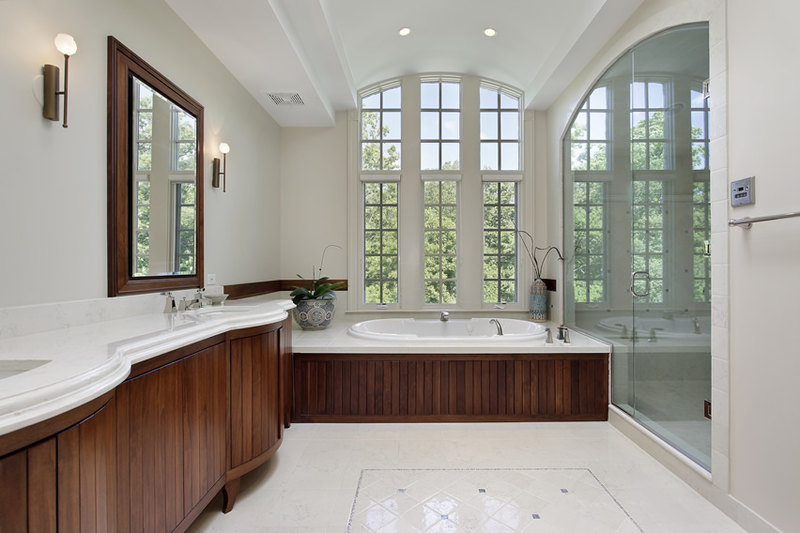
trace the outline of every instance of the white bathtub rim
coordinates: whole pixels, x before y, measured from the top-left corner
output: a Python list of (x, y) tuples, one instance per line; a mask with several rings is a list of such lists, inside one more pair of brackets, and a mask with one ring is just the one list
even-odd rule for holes
[[(403, 318), (379, 318), (356, 322), (347, 329), (347, 333), (353, 337), (389, 343), (398, 341), (431, 343), (436, 345), (452, 343), (474, 342), (503, 343), (530, 342), (543, 339), (546, 335), (546, 329), (543, 325), (522, 320), (507, 318), (499, 320), (501, 325), (524, 325), (525, 328), (533, 330), (532, 332), (518, 333), (511, 332), (500, 335), (496, 333), (489, 335), (465, 335), (431, 336), (406, 333), (397, 333), (385, 331), (368, 331), (368, 324), (378, 322), (388, 323), (395, 322), (406, 324), (418, 322), (424, 324), (435, 324), (439, 321), (435, 319)], [(450, 319), (447, 323), (461, 324), (467, 322), (480, 321), (489, 321), (489, 318), (477, 318), (473, 319)]]

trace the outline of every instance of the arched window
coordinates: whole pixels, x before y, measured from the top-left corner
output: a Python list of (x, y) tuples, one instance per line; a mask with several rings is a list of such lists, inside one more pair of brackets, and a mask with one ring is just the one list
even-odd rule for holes
[(523, 162), (522, 94), (517, 90), (472, 76), (440, 75), (413, 75), (367, 88), (359, 94), (358, 128), (358, 170), (352, 180), (351, 199), (361, 205), (360, 217), (351, 224), (352, 250), (350, 264), (359, 277), (351, 277), (350, 309), (393, 308), (415, 310), (430, 308), (471, 309), (492, 308), (500, 303), (522, 311), (526, 303), (519, 296), (521, 281), (517, 253), (517, 238), (526, 183)]

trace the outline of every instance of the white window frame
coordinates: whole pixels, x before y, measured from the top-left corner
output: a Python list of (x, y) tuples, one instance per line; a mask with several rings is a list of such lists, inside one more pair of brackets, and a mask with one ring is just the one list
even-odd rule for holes
[[(629, 92), (630, 102), (630, 126), (632, 131), (634, 126), (633, 117), (635, 113), (644, 113), (646, 122), (646, 133), (644, 138), (633, 139), (631, 134), (630, 143), (631, 163), (633, 159), (633, 147), (638, 144), (643, 145), (645, 149), (646, 167), (641, 169), (631, 168), (635, 172), (673, 172), (676, 168), (675, 147), (676, 137), (672, 115), (669, 111), (675, 101), (675, 84), (673, 78), (642, 75), (631, 81)], [(664, 143), (664, 169), (652, 169), (650, 162), (650, 147), (658, 143)], [(650, 119), (649, 114), (659, 112), (664, 113), (663, 138), (652, 137), (650, 131)], [(658, 83), (664, 85), (664, 98), (663, 107), (651, 107), (649, 83)], [(634, 107), (632, 90), (635, 83), (643, 83), (645, 87), (645, 101), (643, 107)]]
[[(578, 231), (586, 234), (587, 242), (592, 232), (600, 232), (602, 240), (602, 254), (591, 253), (588, 249), (579, 254), (586, 259), (586, 275), (579, 278), (574, 275), (574, 265), (570, 279), (573, 284), (577, 281), (585, 282), (587, 286), (587, 295), (591, 295), (591, 284), (596, 281), (601, 281), (603, 288), (602, 299), (594, 301), (575, 300), (575, 305), (595, 305), (609, 303), (608, 254), (608, 201), (610, 184), (607, 179), (577, 179), (584, 176), (584, 171), (576, 171), (573, 186), (573, 209), (579, 205), (587, 208), (586, 223), (585, 228), (578, 228), (572, 225), (573, 237)], [(599, 206), (603, 209), (602, 219), (602, 227), (598, 229), (589, 227), (589, 208)], [(585, 198), (587, 202), (579, 204), (575, 203), (574, 192), (574, 186), (578, 182), (586, 185), (587, 189)], [(595, 184), (600, 185), (602, 189), (602, 204), (591, 204), (589, 188)], [(601, 257), (601, 278), (591, 276), (591, 257)], [(578, 257), (578, 252), (574, 251), (574, 259)], [(575, 293), (573, 288), (573, 298)]]
[[(440, 232), (451, 231), (440, 227), (434, 228), (424, 228), (424, 207), (431, 206), (437, 206), (441, 208), (443, 204), (426, 204), (424, 197), (424, 185), (426, 182), (431, 183), (437, 183), (448, 182), (455, 183), (456, 189), (456, 226), (454, 230), (456, 238), (456, 252), (455, 256), (456, 262), (455, 278), (456, 284), (456, 302), (448, 303), (428, 303), (423, 300), (423, 305), (427, 308), (449, 307), (454, 305), (458, 305), (459, 252), (460, 230), (460, 213), (461, 209), (460, 194), (461, 186), (460, 188), (461, 175), (436, 175), (422, 174), (423, 188), (423, 197), (421, 201), (423, 206), (423, 270), (422, 274), (423, 286), (423, 292), (425, 289), (424, 284), (428, 281), (434, 281), (433, 279), (425, 277), (424, 267), (424, 263), (428, 255), (424, 248), (425, 237), (424, 233), (431, 230)], [(440, 274), (438, 281), (440, 285), (440, 300), (441, 298), (441, 284), (451, 278), (442, 278)], [(442, 254), (440, 248), (440, 263)]]
[[(460, 171), (462, 147), (462, 107), (463, 103), (461, 85), (461, 81), (459, 78), (447, 77), (420, 78), (420, 86), (425, 83), (433, 83), (438, 84), (439, 99), (439, 103), (438, 107), (423, 107), (420, 103), (420, 116), (423, 113), (436, 113), (438, 116), (438, 136), (435, 138), (420, 138), (420, 161), (422, 158), (422, 145), (429, 145), (436, 144), (438, 151), (438, 168), (434, 169), (422, 169), (420, 164), (421, 172), (435, 172), (449, 170)], [(445, 113), (457, 113), (459, 118), (459, 130), (457, 139), (445, 139), (443, 135), (442, 116)], [(442, 83), (457, 84), (459, 91), (459, 104), (458, 108), (447, 108), (443, 107), (442, 96)], [(459, 167), (455, 169), (443, 169), (443, 145), (457, 145), (459, 155), (458, 157)]]
[[(527, 311), (528, 287), (532, 279), (531, 268), (518, 258), (517, 301), (496, 310), (496, 304), (483, 304), (483, 217), (475, 215), (482, 207), (483, 180), (519, 181), (518, 228), (532, 232), (533, 207), (532, 166), (523, 163), (533, 160), (533, 149), (525, 143), (525, 138), (532, 138), (534, 114), (522, 111), (523, 94), (518, 91), (472, 75), (425, 73), (405, 76), (399, 80), (390, 80), (362, 90), (358, 99), (382, 87), (400, 83), (402, 99), (402, 132), (401, 171), (365, 171), (361, 169), (360, 108), (348, 113), (348, 230), (348, 312), (361, 312), (385, 309), (400, 312), (416, 313), (441, 308), (457, 311)], [(363, 215), (362, 180), (386, 180), (398, 180), (400, 202), (398, 246), (400, 250), (398, 280), (399, 290), (398, 303), (384, 306), (364, 303), (363, 262)], [(458, 217), (457, 304), (424, 304), (423, 174), (428, 179), (452, 179), (460, 175)], [(459, 171), (420, 171), (420, 81), (435, 79), (461, 79), (461, 154)], [(468, 126), (479, 122), (479, 89), (481, 84), (494, 83), (508, 93), (520, 95), (520, 152), (522, 171), (481, 171), (479, 156), (480, 138), (478, 128)]]
[[(486, 173), (496, 173), (507, 172), (518, 173), (522, 172), (524, 159), (524, 147), (523, 120), (524, 112), (522, 108), (523, 96), (521, 92), (486, 80), (481, 80), (480, 87), (498, 92), (498, 102), (497, 107), (486, 108), (480, 107), (480, 100), (478, 104), (479, 108), (478, 119), (480, 129), (480, 113), (497, 113), (497, 139), (481, 139), (478, 147), (479, 159), (484, 144), (497, 144), (497, 170), (481, 170)], [(516, 99), (519, 103), (517, 109), (519, 119), (518, 130), (519, 134), (517, 139), (504, 139), (502, 135), (502, 113), (512, 108), (502, 108), (500, 102), (503, 94), (511, 98)], [(518, 147), (518, 154), (517, 169), (502, 169), (502, 147), (504, 143), (506, 144), (517, 143)]]

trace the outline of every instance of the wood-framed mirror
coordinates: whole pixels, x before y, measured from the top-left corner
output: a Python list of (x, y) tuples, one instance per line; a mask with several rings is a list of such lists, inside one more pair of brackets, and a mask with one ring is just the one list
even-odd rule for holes
[(203, 277), (203, 106), (113, 37), (108, 36), (108, 291), (110, 296), (202, 287)]

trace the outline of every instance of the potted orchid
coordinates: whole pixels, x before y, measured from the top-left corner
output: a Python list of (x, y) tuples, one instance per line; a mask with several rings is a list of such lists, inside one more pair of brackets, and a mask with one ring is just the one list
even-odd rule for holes
[[(328, 277), (321, 276), (325, 253), (329, 247), (342, 248), (336, 245), (327, 245), (323, 251), (322, 258), (319, 269), (313, 268), (313, 278), (309, 286), (308, 282), (301, 286), (296, 286), (289, 295), (296, 307), (293, 310), (293, 317), (300, 327), (305, 330), (319, 330), (327, 328), (333, 320), (336, 296), (334, 292), (345, 284), (340, 281), (331, 282)], [(307, 281), (298, 273), (298, 278)]]

